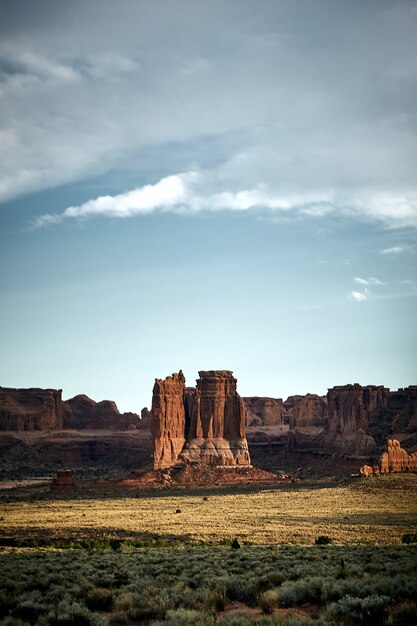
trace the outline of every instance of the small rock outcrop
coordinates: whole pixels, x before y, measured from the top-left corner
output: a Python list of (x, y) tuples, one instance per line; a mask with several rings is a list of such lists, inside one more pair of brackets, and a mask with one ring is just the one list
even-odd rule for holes
[(63, 427), (63, 422), (62, 391), (53, 389), (42, 389), (36, 388), (22, 389), (6, 388), (0, 387), (0, 430), (13, 431), (30, 431), (37, 430), (44, 431), (60, 429)]
[(164, 380), (156, 379), (153, 392), (151, 419), (151, 431), (154, 444), (154, 470), (169, 467), (177, 463), (192, 462), (222, 466), (251, 465), (245, 433), (245, 411), (243, 402), (236, 390), (236, 380), (230, 371), (199, 371), (200, 377), (197, 381), (197, 386), (193, 390), (185, 387), (185, 379), (181, 371), (168, 377)]
[(268, 426), (283, 425), (283, 414), (282, 399), (278, 398), (260, 397), (244, 397), (243, 400), (246, 407), (246, 422), (248, 426), (255, 426), (259, 425)]
[(402, 448), (399, 441), (395, 439), (389, 439), (387, 443), (387, 449), (382, 455), (379, 461), (379, 465), (373, 466), (365, 465), (360, 468), (360, 473), (366, 476), (370, 474), (403, 473), (401, 472), (417, 472), (417, 451), (409, 454)]
[(52, 481), (50, 486), (51, 490), (56, 490), (60, 489), (65, 490), (73, 490), (77, 487), (74, 479), (72, 470), (58, 470), (56, 476)]

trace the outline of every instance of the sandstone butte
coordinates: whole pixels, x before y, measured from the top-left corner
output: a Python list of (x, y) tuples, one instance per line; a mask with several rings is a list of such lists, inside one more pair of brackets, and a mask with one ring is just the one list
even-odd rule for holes
[(417, 472), (417, 451), (409, 454), (402, 448), (399, 441), (395, 439), (389, 439), (387, 443), (387, 449), (382, 455), (377, 466), (373, 466), (365, 465), (360, 468), (360, 472), (365, 475), (376, 474), (381, 474), (403, 472)]
[(245, 432), (245, 408), (243, 402), (236, 389), (237, 382), (231, 371), (225, 370), (199, 371), (199, 378), (194, 389), (186, 388), (182, 371), (173, 374), (164, 380), (156, 378), (153, 393), (150, 425), (154, 448), (154, 469), (162, 469), (186, 462), (220, 466), (250, 466), (250, 459)]

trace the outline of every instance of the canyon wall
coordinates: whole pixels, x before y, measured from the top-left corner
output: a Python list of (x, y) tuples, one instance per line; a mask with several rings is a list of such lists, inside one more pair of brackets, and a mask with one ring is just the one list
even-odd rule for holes
[(244, 397), (243, 399), (246, 410), (246, 424), (249, 426), (254, 426), (259, 425), (268, 426), (283, 425), (283, 404), (282, 399), (278, 398), (262, 397)]
[(0, 430), (11, 431), (25, 431), (42, 430), (44, 431), (62, 429), (63, 425), (62, 390), (32, 388), (28, 389), (17, 389), (0, 387)]

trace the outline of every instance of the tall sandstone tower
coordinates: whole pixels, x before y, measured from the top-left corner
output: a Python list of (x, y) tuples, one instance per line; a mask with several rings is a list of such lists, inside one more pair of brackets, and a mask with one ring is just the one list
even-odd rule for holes
[(186, 389), (184, 376), (181, 371), (167, 378), (163, 381), (157, 379), (154, 385), (151, 420), (151, 429), (154, 445), (154, 468), (158, 469), (186, 462), (225, 466), (250, 466), (250, 460), (245, 431), (245, 411), (243, 402), (236, 390), (237, 381), (231, 371), (225, 370), (199, 371), (196, 389)]

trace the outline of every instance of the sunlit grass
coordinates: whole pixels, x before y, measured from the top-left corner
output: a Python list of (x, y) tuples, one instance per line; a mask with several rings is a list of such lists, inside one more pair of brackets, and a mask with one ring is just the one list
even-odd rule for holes
[(166, 495), (100, 499), (47, 500), (31, 502), (13, 502), (1, 506), (0, 535), (5, 536), (64, 536), (85, 537), (99, 534), (122, 537), (139, 537), (149, 535), (198, 541), (219, 541), (225, 537), (234, 537), (259, 544), (295, 542), (310, 544), (320, 535), (330, 536), (337, 543), (373, 542), (380, 543), (399, 543), (403, 534), (414, 531), (417, 523), (417, 475), (393, 475), (357, 480), (346, 486), (329, 485), (312, 489), (304, 488), (301, 482), (296, 488), (265, 489), (252, 493), (237, 493), (209, 494), (205, 500), (202, 495)]

